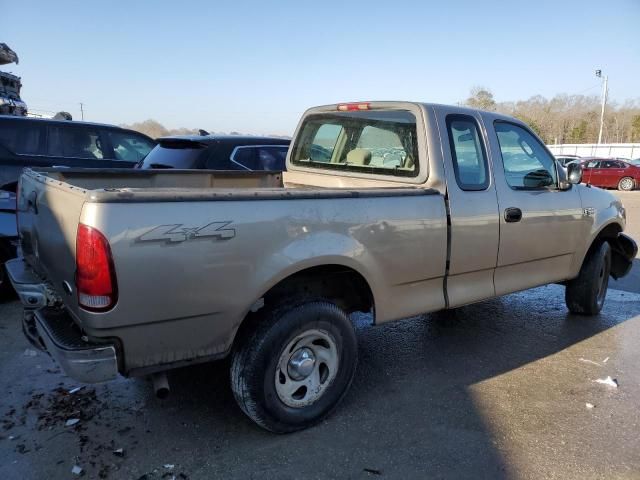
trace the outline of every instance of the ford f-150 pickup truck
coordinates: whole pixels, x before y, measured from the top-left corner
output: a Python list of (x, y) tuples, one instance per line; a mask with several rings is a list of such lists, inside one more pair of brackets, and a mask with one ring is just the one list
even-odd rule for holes
[(167, 392), (167, 369), (231, 356), (231, 387), (241, 409), (260, 426), (277, 433), (305, 428), (326, 416), (345, 395), (353, 379), (357, 361), (357, 343), (349, 314), (355, 311), (370, 312), (374, 324), (459, 306), (550, 283), (566, 284), (566, 305), (573, 314), (595, 315), (603, 308), (609, 276), (624, 277), (638, 248), (623, 232), (626, 213), (620, 201), (605, 191), (580, 184), (580, 166), (563, 169), (532, 131), (519, 120), (498, 114), (456, 107), (408, 102), (366, 102), (315, 107), (303, 114), (287, 156), (287, 172), (117, 171), (34, 169), (25, 171), (20, 180), (17, 202), (22, 257), (7, 263), (7, 271), (25, 307), (23, 328), (28, 338), (56, 358), (68, 375), (83, 382), (103, 382), (118, 376), (152, 375), (158, 392)]

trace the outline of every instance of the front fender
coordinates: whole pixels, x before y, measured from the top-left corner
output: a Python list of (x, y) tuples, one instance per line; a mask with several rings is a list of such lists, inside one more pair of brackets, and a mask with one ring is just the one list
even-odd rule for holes
[(612, 255), (611, 276), (616, 280), (627, 275), (632, 267), (634, 258), (636, 257), (638, 251), (638, 247), (636, 243), (632, 238), (625, 234), (619, 233), (616, 238), (608, 240), (612, 248)]

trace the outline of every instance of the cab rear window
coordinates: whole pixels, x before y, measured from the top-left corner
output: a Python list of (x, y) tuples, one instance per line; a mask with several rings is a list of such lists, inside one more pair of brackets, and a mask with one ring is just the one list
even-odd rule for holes
[(412, 112), (404, 110), (371, 110), (328, 113), (309, 116), (304, 122), (293, 149), (291, 160), (294, 165), (302, 167), (348, 171), (405, 177), (416, 177), (419, 170), (416, 119)]

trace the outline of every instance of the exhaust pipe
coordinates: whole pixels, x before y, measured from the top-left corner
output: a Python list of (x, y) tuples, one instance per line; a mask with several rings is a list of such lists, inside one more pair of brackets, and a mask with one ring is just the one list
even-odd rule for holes
[(152, 379), (154, 391), (157, 398), (162, 399), (167, 398), (170, 392), (170, 389), (167, 375), (165, 372), (161, 372), (152, 375)]

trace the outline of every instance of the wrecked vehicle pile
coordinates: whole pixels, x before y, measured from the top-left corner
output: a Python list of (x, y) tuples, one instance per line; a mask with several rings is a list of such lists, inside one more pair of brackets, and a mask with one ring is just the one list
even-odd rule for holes
[[(7, 72), (0, 71), (0, 115), (6, 115), (27, 116), (27, 104), (20, 98), (20, 93), (22, 85), (20, 77)], [(0, 65), (4, 65), (12, 63), (19, 64), (19, 59), (16, 53), (4, 43), (0, 43)]]

